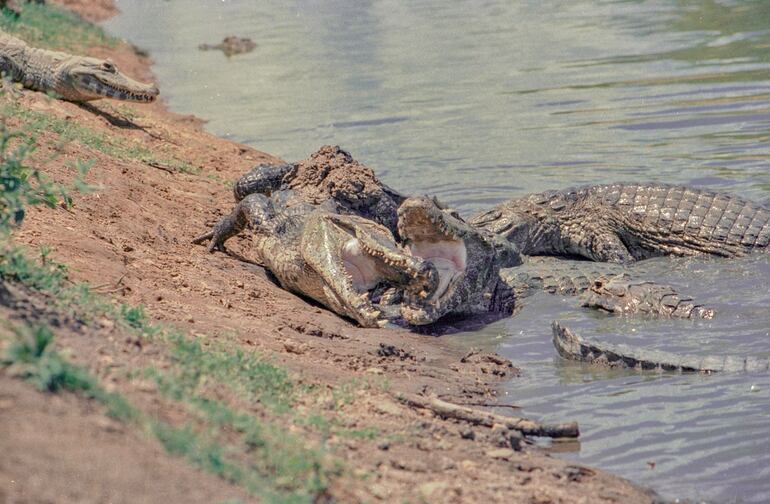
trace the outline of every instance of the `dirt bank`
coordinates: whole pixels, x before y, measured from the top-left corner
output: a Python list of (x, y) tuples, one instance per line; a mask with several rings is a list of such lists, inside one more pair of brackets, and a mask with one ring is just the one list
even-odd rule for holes
[[(9, 129), (23, 129), (32, 119), (49, 121), (50, 126), (36, 130), (37, 149), (29, 163), (58, 181), (70, 181), (76, 163), (93, 162), (86, 180), (99, 190), (75, 197), (74, 208), (32, 209), (15, 239), (31, 246), (52, 246), (52, 257), (68, 266), (70, 280), (88, 282), (96, 291), (130, 305), (143, 305), (153, 319), (174, 325), (202, 342), (213, 341), (233, 351), (255, 352), (288, 369), (297, 382), (336, 391), (355, 383), (369, 385), (353, 389), (350, 400), (323, 414), (348, 427), (376, 434), (370, 436), (322, 438), (313, 425), (291, 424), (285, 427), (327, 448), (346, 467), (323, 494), (339, 501), (446, 502), (652, 502), (653, 495), (619, 478), (550, 457), (530, 445), (519, 451), (518, 440), (503, 426), (484, 427), (440, 418), (429, 411), (399, 403), (399, 393), (425, 393), (459, 404), (495, 404), (495, 389), (502, 380), (515, 380), (517, 372), (505, 359), (481, 353), (472, 354), (441, 339), (403, 331), (362, 329), (277, 287), (257, 264), (249, 261), (249, 240), (231, 240), (229, 254), (207, 254), (203, 247), (190, 245), (191, 238), (208, 229), (232, 204), (229, 182), (258, 163), (282, 161), (268, 154), (205, 134), (198, 119), (169, 112), (162, 103), (142, 106), (102, 100), (86, 106), (54, 100), (29, 90), (19, 98), (3, 97)], [(209, 502), (238, 496), (240, 489), (186, 466), (181, 460), (162, 453), (156, 442), (131, 428), (106, 419), (87, 399), (42, 395), (0, 376), (0, 431), (17, 433), (1, 447), (0, 475), (13, 502), (96, 502), (111, 496), (115, 502)], [(135, 378), (139, 370), (152, 366), (164, 369), (171, 364), (160, 343), (136, 341), (108, 323), (82, 326), (62, 323), (56, 341), (72, 361), (88, 368), (112, 389), (149, 412), (155, 408), (168, 418), (181, 413), (163, 409), (158, 390)], [(144, 81), (153, 80), (149, 61), (124, 44), (87, 50), (92, 56), (111, 58), (123, 72)], [(112, 3), (65, 0), (59, 2), (90, 19), (103, 19), (113, 9)], [(106, 461), (111, 458), (125, 460), (133, 470), (118, 471)], [(136, 480), (155, 482), (144, 494), (133, 494)], [(21, 320), (24, 314), (6, 306), (2, 314), (10, 320)], [(80, 129), (72, 133), (53, 126), (63, 124)], [(163, 495), (163, 488), (190, 490)], [(259, 409), (259, 414), (270, 420), (270, 411)], [(45, 484), (35, 475), (50, 475)], [(87, 450), (76, 439), (88, 439)], [(300, 401), (297, 407), (316, 407)], [(69, 481), (81, 484), (73, 491)]]

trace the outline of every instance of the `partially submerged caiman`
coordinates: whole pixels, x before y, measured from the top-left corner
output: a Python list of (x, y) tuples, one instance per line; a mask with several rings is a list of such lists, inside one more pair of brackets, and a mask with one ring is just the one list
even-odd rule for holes
[[(412, 325), (429, 324), (448, 314), (496, 313), (505, 317), (513, 312), (517, 300), (534, 288), (574, 294), (587, 293), (585, 305), (617, 313), (647, 312), (675, 316), (709, 317), (714, 313), (679, 298), (673, 288), (645, 282), (633, 283), (623, 271), (593, 271), (578, 263), (552, 260), (547, 263), (522, 256), (513, 242), (466, 223), (457, 213), (428, 197), (406, 198), (381, 183), (370, 169), (354, 161), (349, 154), (336, 147), (325, 146), (304, 161), (291, 165), (259, 166), (243, 176), (233, 185), (237, 207), (209, 233), (197, 238), (196, 242), (210, 241), (209, 250), (220, 248), (226, 239), (250, 225), (256, 234), (257, 254), (285, 287), (315, 299), (339, 313), (353, 318), (363, 325), (380, 325), (398, 318)], [(389, 237), (380, 236), (404, 263), (406, 255), (412, 257), (412, 268), (423, 272), (416, 286), (404, 281), (410, 275), (403, 275), (400, 282), (382, 276), (359, 282), (347, 291), (351, 300), (340, 304), (339, 288), (331, 287), (338, 297), (318, 294), (325, 289), (315, 286), (320, 280), (328, 285), (339, 275), (356, 278), (361, 274), (353, 269), (354, 264), (335, 251), (332, 259), (330, 250), (339, 250), (341, 241), (325, 237), (331, 247), (317, 247), (322, 240), (317, 239), (313, 249), (302, 249), (306, 234), (319, 225), (319, 212), (338, 223), (345, 216), (349, 230), (370, 220), (391, 232)], [(285, 273), (304, 261), (327, 268), (329, 272), (314, 270), (312, 282), (302, 285)], [(368, 315), (362, 315), (360, 301), (352, 302), (356, 296), (378, 301), (377, 308), (367, 305)], [(327, 256), (323, 263), (303, 256), (320, 252)], [(286, 214), (291, 214), (293, 225), (275, 224), (286, 221)]]
[(770, 244), (770, 209), (732, 195), (674, 185), (618, 183), (538, 193), (511, 200), (469, 219), (470, 224), (512, 241), (527, 255), (579, 256), (595, 261), (625, 263), (657, 256), (709, 254), (726, 257), (740, 256), (757, 249), (767, 249)]
[(112, 61), (30, 47), (23, 41), (0, 31), (0, 73), (5, 81), (20, 83), (26, 88), (47, 93), (51, 93), (65, 100), (76, 102), (84, 102), (104, 98), (111, 98), (126, 101), (145, 103), (153, 102), (159, 94), (158, 88), (151, 84), (143, 84), (132, 79), (121, 73)]
[[(609, 184), (538, 193), (511, 200), (468, 220), (474, 225), (505, 238), (515, 244), (526, 254), (582, 257), (595, 261), (626, 263), (663, 255), (685, 256), (703, 254), (727, 257), (741, 256), (756, 250), (767, 250), (770, 245), (770, 208), (727, 194), (678, 186), (659, 184)], [(679, 355), (587, 341), (560, 323), (553, 322), (553, 341), (561, 357), (605, 366), (690, 372), (747, 371), (768, 370), (768, 359), (751, 357)], [(605, 283), (591, 287), (585, 304), (615, 312), (637, 312), (693, 318), (713, 318), (714, 311), (683, 299), (673, 292), (666, 294), (667, 286), (651, 285), (643, 289), (612, 286)], [(593, 295), (599, 286), (604, 293), (599, 296)], [(628, 291), (619, 298), (611, 294)]]
[(666, 352), (642, 349), (628, 346), (586, 340), (558, 321), (552, 322), (553, 342), (559, 354), (566, 359), (580, 361), (599, 366), (640, 370), (711, 373), (718, 372), (762, 372), (770, 370), (770, 358), (748, 356), (722, 355), (717, 356), (676, 354)]

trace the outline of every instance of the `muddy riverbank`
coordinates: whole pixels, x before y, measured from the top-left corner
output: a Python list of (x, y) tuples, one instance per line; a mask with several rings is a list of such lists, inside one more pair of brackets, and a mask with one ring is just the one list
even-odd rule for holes
[[(36, 148), (26, 162), (57, 182), (68, 183), (77, 162), (91, 163), (86, 180), (95, 190), (74, 196), (73, 208), (32, 209), (14, 239), (30, 247), (52, 247), (50, 258), (67, 266), (69, 282), (86, 282), (95, 293), (123, 306), (142, 306), (151, 323), (176, 327), (195, 345), (238, 359), (255, 358), (285, 371), (294, 393), (284, 409), (239, 393), (239, 384), (253, 370), (226, 368), (227, 380), (204, 365), (195, 369), (196, 385), (170, 395), (166, 380), (149, 378), (178, 368), (180, 384), (195, 359), (182, 360), (162, 337), (137, 337), (108, 319), (84, 322), (78, 316), (42, 314), (33, 307), (50, 301), (33, 292), (4, 297), (3, 317), (18, 324), (44, 320), (55, 328), (57, 347), (70, 361), (90, 371), (110, 392), (119, 393), (146, 416), (201, 435), (222, 426), (203, 414), (201, 404), (224, 404), (233, 411), (296, 436), (303, 448), (321, 453), (317, 480), (297, 491), (296, 481), (269, 483), (276, 495), (294, 492), (315, 501), (462, 502), (653, 502), (654, 495), (616, 476), (551, 457), (500, 425), (482, 426), (439, 417), (429, 410), (399, 401), (402, 394), (418, 394), (480, 409), (497, 403), (496, 389), (503, 380), (516, 380), (517, 370), (508, 360), (480, 352), (476, 354), (443, 339), (418, 335), (406, 331), (362, 329), (277, 287), (259, 266), (249, 261), (249, 240), (234, 240), (229, 253), (208, 255), (202, 247), (190, 245), (190, 239), (215, 222), (232, 203), (229, 182), (259, 162), (278, 163), (277, 157), (205, 133), (198, 118), (170, 113), (163, 104), (133, 105), (101, 100), (85, 106), (52, 99), (28, 90), (19, 97), (1, 97), (6, 128), (34, 136)], [(188, 449), (173, 451), (164, 440), (108, 418), (94, 399), (27, 392), (5, 376), (0, 377), (0, 431), (13, 434), (1, 439), (0, 476), (14, 485), (2, 485), (8, 502), (86, 502), (108, 497), (111, 502), (205, 502), (232, 498), (251, 499), (243, 487), (268, 501), (237, 472), (215, 470)], [(123, 72), (146, 82), (153, 79), (150, 59), (125, 42), (83, 47), (92, 57), (111, 58)], [(88, 19), (100, 20), (113, 11), (110, 3), (63, 1), (64, 5)], [(267, 480), (284, 477), (272, 468), (263, 471), (247, 459), (256, 447), (247, 443), (242, 453), (232, 457)], [(222, 428), (215, 436), (219, 443), (236, 443), (241, 431)], [(132, 471), (110, 470), (108, 460), (128, 460)], [(163, 451), (160, 444), (173, 453), (185, 455), (195, 469)], [(145, 480), (141, 499), (129, 489)], [(32, 301), (19, 303), (18, 296), (29, 296)], [(215, 475), (194, 475), (203, 469)]]

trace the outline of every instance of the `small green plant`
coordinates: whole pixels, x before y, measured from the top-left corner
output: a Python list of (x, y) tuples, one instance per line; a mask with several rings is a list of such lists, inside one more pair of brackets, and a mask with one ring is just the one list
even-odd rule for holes
[(86, 370), (68, 363), (52, 346), (54, 335), (50, 328), (42, 325), (33, 327), (9, 325), (0, 337), (0, 342), (4, 342), (5, 351), (0, 355), (0, 368), (9, 368), (11, 373), (34, 384), (39, 390), (47, 392), (57, 392), (63, 390), (82, 393), (87, 397), (95, 399), (107, 406), (109, 415), (121, 419), (128, 420), (136, 417), (136, 411), (119, 395), (106, 392)]
[(10, 142), (16, 138), (20, 138), (20, 134), (9, 132), (5, 126), (0, 123), (0, 231), (7, 231), (22, 224), (27, 206), (43, 205), (53, 208), (62, 196), (68, 205), (71, 201), (68, 196), (66, 189), (47, 180), (38, 170), (34, 170), (24, 165), (24, 160), (34, 148), (34, 143), (28, 139), (23, 139), (15, 149), (11, 149)]
[(34, 289), (54, 294), (61, 292), (66, 276), (66, 268), (62, 264), (50, 261), (48, 257), (49, 249), (44, 247), (40, 249), (40, 255), (38, 260), (30, 259), (26, 253), (19, 247), (12, 244), (6, 239), (1, 239), (0, 244), (0, 278), (14, 281)]
[(184, 426), (175, 428), (159, 423), (153, 425), (153, 431), (169, 452), (184, 456), (200, 467), (240, 485), (269, 502), (305, 502), (325, 491), (328, 481), (339, 469), (325, 459), (323, 451), (308, 444), (307, 440), (286, 431), (284, 427), (274, 422), (267, 422), (251, 412), (239, 411), (219, 401), (205, 396), (205, 384), (210, 384), (211, 376), (194, 369), (195, 364), (184, 363), (171, 372), (164, 373), (154, 369), (148, 370), (146, 374), (156, 381), (163, 396), (185, 407), (195, 419)]
[(204, 349), (200, 342), (176, 332), (167, 334), (166, 339), (171, 345), (172, 356), (180, 363), (184, 363), (180, 380), (188, 387), (197, 387), (202, 376), (215, 380), (223, 384), (244, 400), (251, 401), (258, 401), (278, 413), (283, 413), (290, 409), (294, 399), (295, 386), (285, 369), (275, 366), (266, 359), (253, 352), (245, 352), (239, 349), (234, 351), (228, 349), (222, 344), (213, 341)]
[(120, 310), (122, 318), (131, 328), (142, 330), (148, 325), (148, 319), (144, 311), (144, 309), (142, 305), (132, 307), (128, 305), (122, 304)]

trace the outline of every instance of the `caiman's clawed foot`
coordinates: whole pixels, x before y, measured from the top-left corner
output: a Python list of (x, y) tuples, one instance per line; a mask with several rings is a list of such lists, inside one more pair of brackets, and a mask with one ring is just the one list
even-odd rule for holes
[(192, 244), (201, 244), (207, 242), (207, 250), (210, 254), (216, 251), (226, 252), (225, 241), (236, 234), (240, 231), (232, 232), (236, 227), (233, 221), (234, 215), (230, 215), (220, 220), (211, 231), (197, 237), (192, 240)]
[(191, 240), (193, 244), (200, 244), (208, 241), (207, 251), (211, 253), (215, 251), (225, 251), (225, 242), (242, 231), (245, 227), (250, 226), (255, 229), (263, 228), (275, 215), (275, 211), (272, 201), (262, 194), (250, 194), (236, 204), (231, 214), (221, 219), (212, 230)]

